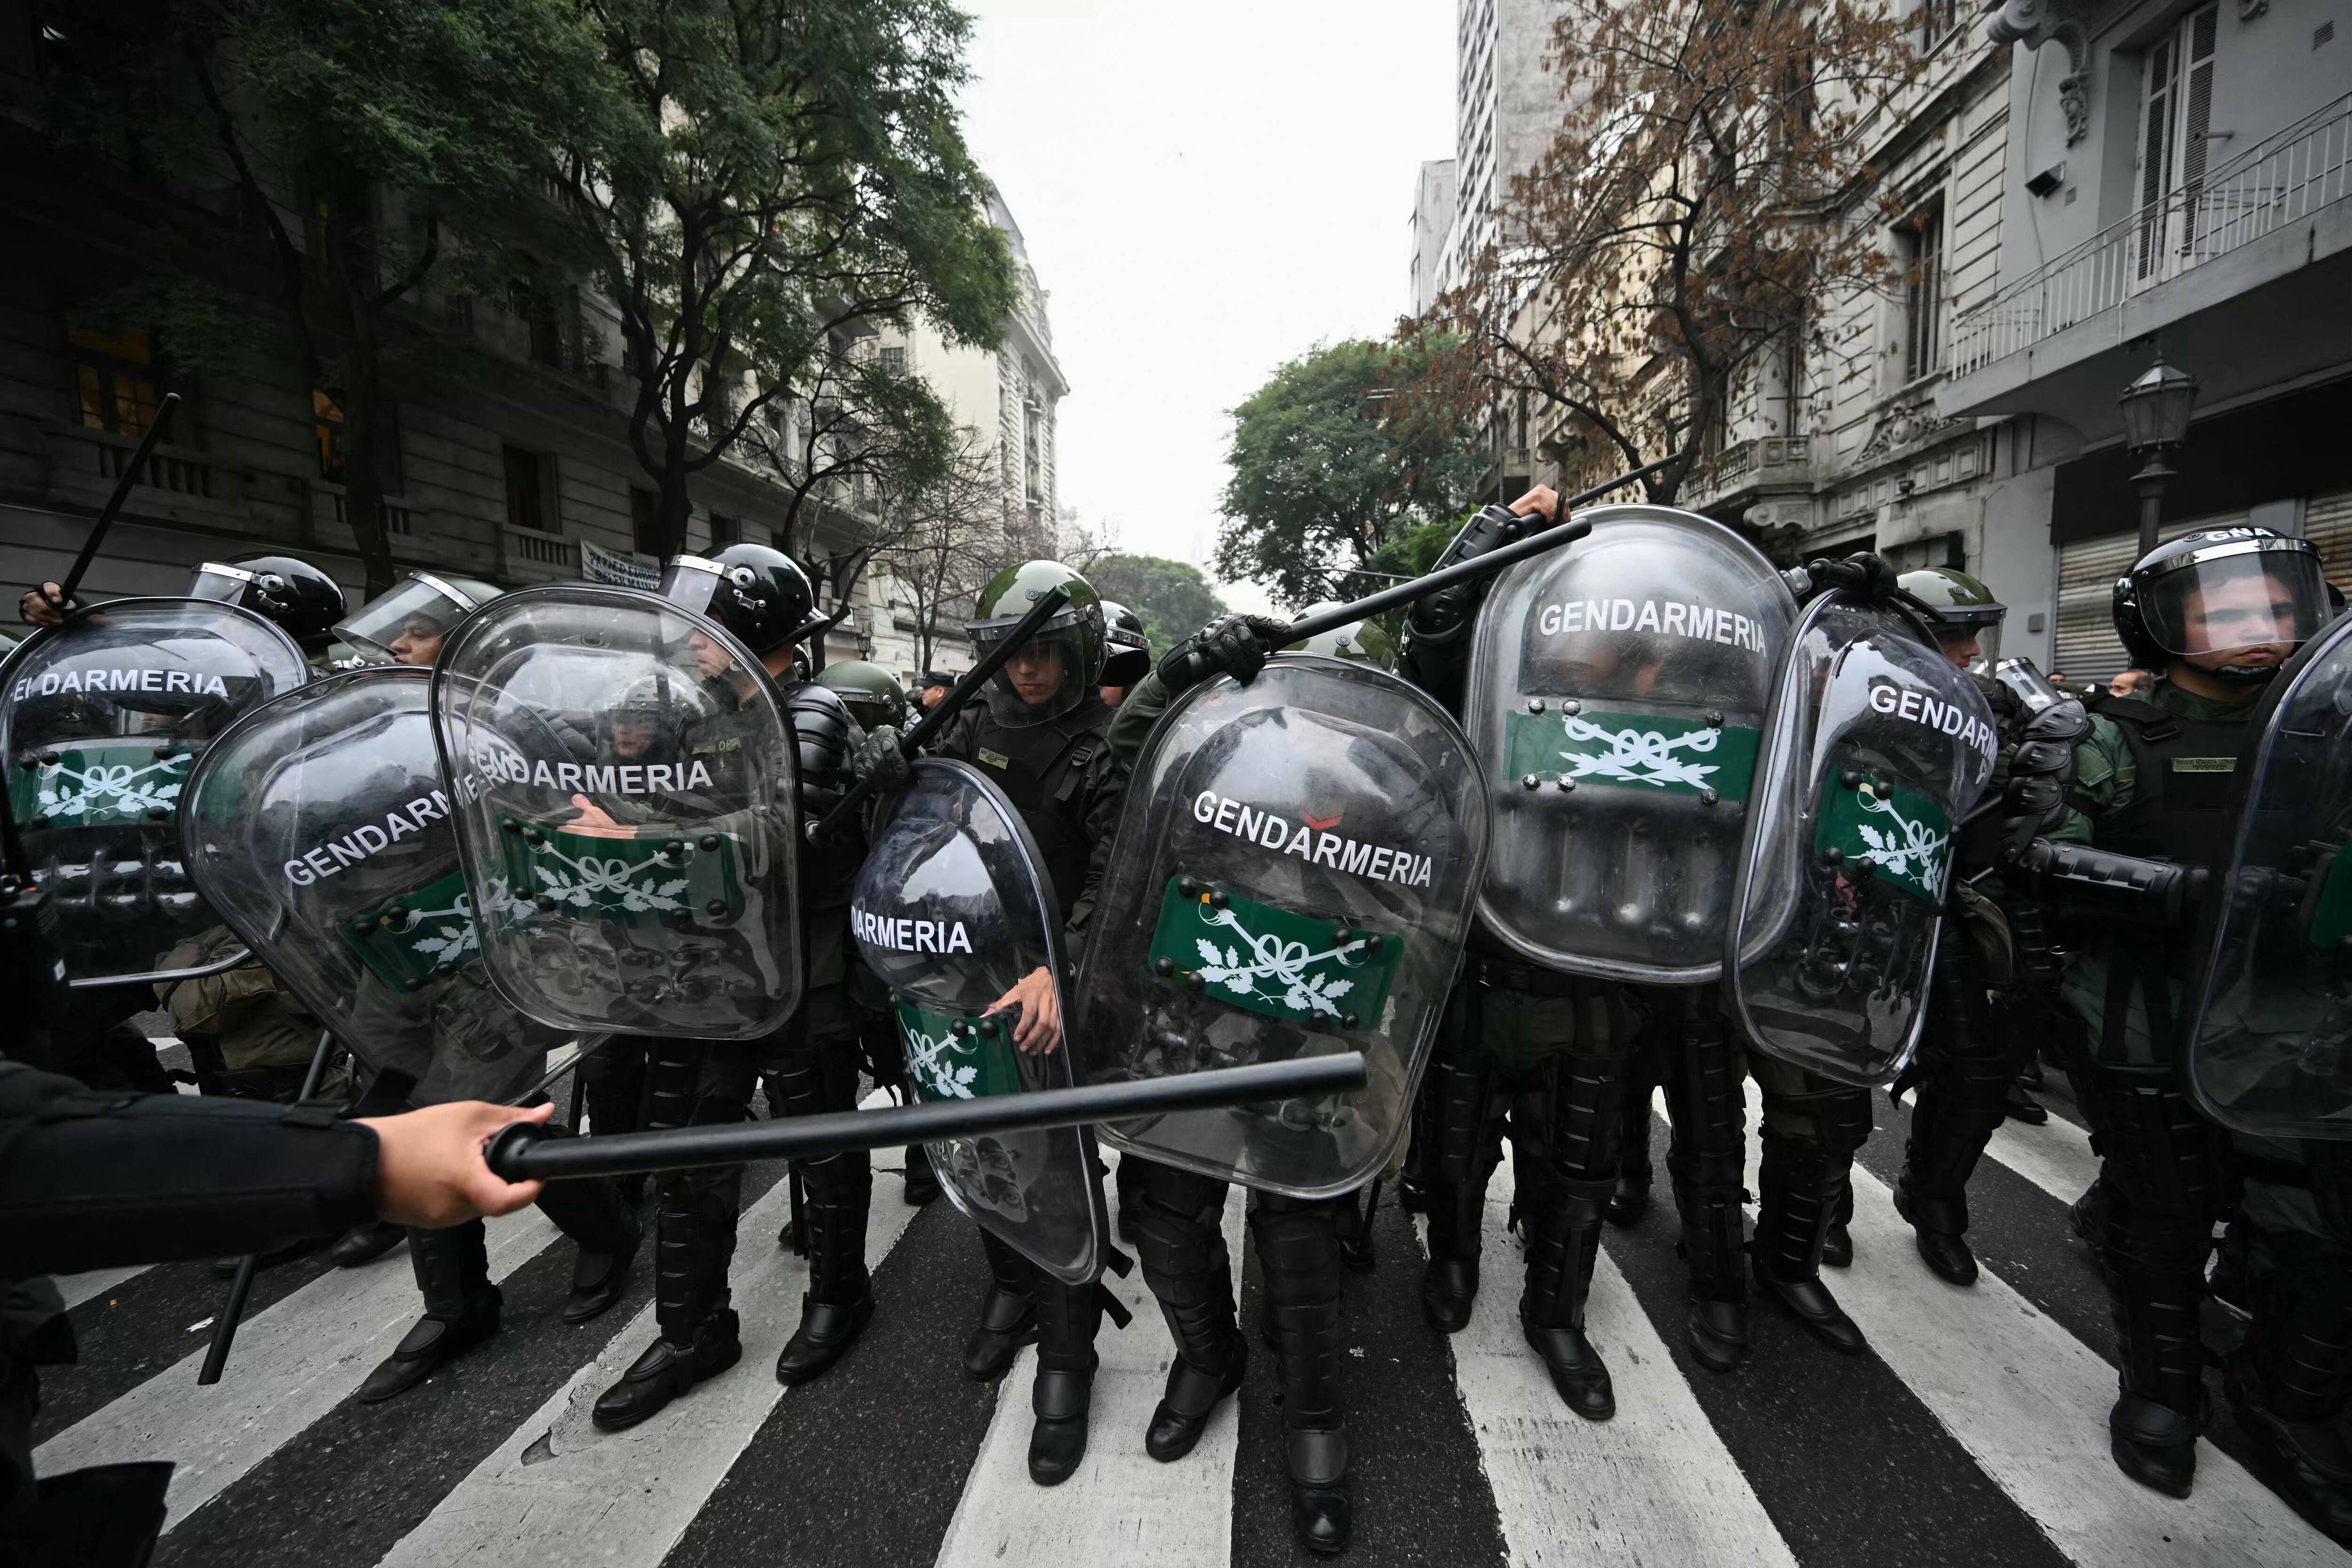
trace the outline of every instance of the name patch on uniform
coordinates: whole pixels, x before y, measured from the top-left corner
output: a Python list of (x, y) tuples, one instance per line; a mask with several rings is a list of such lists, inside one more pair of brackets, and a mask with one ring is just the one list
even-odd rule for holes
[(891, 951), (942, 953), (971, 952), (974, 950), (964, 923), (871, 914), (854, 904), (849, 914), (853, 933), (866, 944)]
[(1339, 836), (1327, 830), (1339, 825), (1340, 816), (1320, 821), (1302, 817), (1296, 823), (1269, 810), (1254, 809), (1233, 798), (1204, 790), (1192, 806), (1196, 820), (1282, 854), (1298, 856), (1307, 862), (1377, 881), (1393, 881), (1414, 887), (1432, 886), (1433, 864), (1432, 858)]
[(1608, 598), (1591, 600), (1574, 600), (1543, 605), (1537, 612), (1537, 629), (1546, 637), (1574, 633), (1650, 632), (1739, 647), (1761, 656), (1767, 651), (1761, 638), (1761, 625), (1745, 615), (1714, 606), (1669, 601)]
[(1868, 699), (1872, 710), (1916, 722), (1973, 746), (1990, 758), (1999, 749), (1997, 731), (1957, 702), (1946, 702), (1927, 692), (1880, 679), (1871, 683)]
[(218, 675), (185, 670), (166, 670), (151, 668), (118, 668), (83, 670), (51, 671), (16, 681), (11, 697), (18, 702), (30, 696), (124, 691), (202, 695), (226, 698), (228, 694), (224, 679)]
[(413, 799), (403, 807), (387, 814), (381, 827), (373, 823), (359, 824), (339, 838), (323, 843), (284, 863), (284, 876), (297, 886), (308, 886), (381, 851), (401, 837), (425, 831), (425, 823), (446, 819), (449, 807), (446, 794), (436, 789), (430, 796)]
[(2229, 773), (2235, 772), (2236, 761), (2235, 757), (2198, 757), (2176, 756), (2170, 760), (2170, 771), (2181, 773)]
[(986, 765), (1001, 770), (1009, 769), (1011, 763), (1008, 756), (985, 748), (980, 748), (977, 752), (977, 760)]

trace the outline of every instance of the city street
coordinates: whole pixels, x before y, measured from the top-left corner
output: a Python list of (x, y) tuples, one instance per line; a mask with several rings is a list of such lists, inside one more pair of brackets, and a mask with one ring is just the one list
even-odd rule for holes
[[(327, 1269), (316, 1255), (265, 1270), (223, 1383), (200, 1390), (194, 1374), (226, 1288), (201, 1264), (65, 1280), (82, 1363), (47, 1370), (36, 1437), (43, 1470), (147, 1457), (178, 1463), (158, 1563), (812, 1564), (1090, 1563), (1256, 1565), (1293, 1561), (1271, 1356), (1256, 1354), (1245, 1387), (1190, 1458), (1165, 1467), (1144, 1457), (1139, 1437), (1166, 1370), (1169, 1339), (1137, 1274), (1110, 1282), (1137, 1316), (1123, 1333), (1105, 1322), (1088, 1458), (1066, 1486), (1038, 1489), (1025, 1477), (1030, 1352), (1000, 1390), (964, 1382), (956, 1357), (986, 1276), (971, 1228), (944, 1203), (909, 1210), (882, 1155), (868, 1248), (880, 1309), (866, 1337), (831, 1374), (787, 1393), (769, 1370), (797, 1314), (803, 1266), (776, 1241), (789, 1207), (779, 1167), (751, 1170), (732, 1279), (745, 1341), (743, 1363), (625, 1436), (597, 1434), (586, 1407), (651, 1339), (649, 1247), (622, 1304), (578, 1331), (557, 1323), (572, 1253), (535, 1209), (491, 1224), (491, 1268), (506, 1296), (506, 1326), (495, 1341), (404, 1398), (366, 1407), (347, 1397), (417, 1310), (404, 1250), (353, 1272)], [(1853, 1266), (1824, 1276), (1871, 1341), (1871, 1356), (1842, 1358), (1759, 1302), (1750, 1362), (1727, 1378), (1700, 1370), (1681, 1345), (1683, 1295), (1669, 1204), (1608, 1238), (1591, 1296), (1591, 1335), (1612, 1365), (1621, 1412), (1601, 1426), (1569, 1415), (1519, 1338), (1507, 1162), (1490, 1190), (1484, 1288), (1471, 1329), (1448, 1342), (1421, 1322), (1418, 1239), (1391, 1200), (1378, 1214), (1378, 1267), (1347, 1280), (1348, 1379), (1359, 1523), (1349, 1563), (1752, 1563), (1857, 1568), (1915, 1564), (2294, 1564), (2345, 1560), (2249, 1474), (2219, 1383), (2193, 1500), (2178, 1503), (2125, 1480), (2106, 1456), (2112, 1333), (2088, 1254), (2066, 1234), (2065, 1208), (2094, 1171), (2073, 1107), (2055, 1089), (2047, 1127), (2005, 1126), (1971, 1189), (1984, 1279), (1971, 1291), (1938, 1285), (1919, 1263), (1887, 1196), (1907, 1117), (1878, 1099), (1878, 1128), (1857, 1171)], [(1257, 1322), (1255, 1264), (1244, 1279), (1244, 1324)], [(2226, 1312), (2208, 1305), (2208, 1344), (2231, 1331)], [(1227, 1211), (1227, 1245), (1242, 1246), (1240, 1201)]]

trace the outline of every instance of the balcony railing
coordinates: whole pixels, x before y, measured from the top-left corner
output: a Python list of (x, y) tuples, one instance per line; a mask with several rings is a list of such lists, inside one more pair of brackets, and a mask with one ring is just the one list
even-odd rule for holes
[(1954, 375), (1968, 374), (2117, 306), (2133, 294), (2230, 253), (2352, 194), (2352, 96), (2347, 94), (2174, 193), (2142, 207), (2016, 282), (1956, 322)]

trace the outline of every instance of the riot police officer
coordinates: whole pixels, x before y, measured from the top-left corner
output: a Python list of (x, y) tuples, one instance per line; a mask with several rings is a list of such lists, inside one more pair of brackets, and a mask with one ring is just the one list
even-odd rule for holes
[(1969, 1224), (1966, 1184), (1993, 1131), (2016, 1110), (2018, 1073), (2051, 1038), (2057, 973), (2038, 897), (2027, 889), (2002, 898), (2000, 883), (1981, 874), (2002, 868), (2020, 837), (2053, 828), (2064, 819), (2064, 793), (2073, 781), (2074, 746), (2090, 729), (2080, 703), (2039, 679), (2027, 661), (2000, 659), (1999, 640), (2004, 608), (1979, 581), (1955, 570), (1933, 567), (1903, 574), (1899, 588), (1939, 612), (1934, 626), (1946, 657), (1969, 671), (2000, 721), (2006, 781), (2002, 806), (1959, 835), (1932, 984), (1937, 1003), (1927, 1010), (1919, 1053), (1895, 1089), (1916, 1082), (1916, 1100), (1894, 1203), (1914, 1229), (1916, 1248), (1932, 1271), (1956, 1286), (1973, 1284), (1979, 1268), (1963, 1236)]
[(459, 619), (504, 592), (491, 584), (469, 577), (410, 571), (391, 588), (332, 626), (334, 636), (369, 660), (430, 668), (437, 657), (444, 636)]
[(1125, 605), (1106, 599), (1101, 605), (1105, 624), (1106, 653), (1099, 693), (1105, 704), (1116, 710), (1129, 693), (1151, 669), (1150, 645), (1140, 616)]
[[(2193, 965), (2189, 928), (2170, 909), (2137, 928), (2110, 917), (2075, 923), (2064, 990), (2087, 1026), (2087, 1048), (2074, 1068), (2102, 1164), (2095, 1239), (2117, 1328), (2120, 1394), (2110, 1417), (2112, 1454), (2126, 1475), (2174, 1496), (2188, 1496), (2194, 1481), (2195, 1441), (2207, 1418), (2198, 1321), (2214, 1221), (2224, 1214), (2227, 1137), (2198, 1114), (2182, 1075), (2182, 981)], [(2224, 807), (2249, 715), (2288, 657), (2326, 620), (2328, 598), (2316, 552), (2308, 542), (2244, 527), (2192, 532), (2144, 556), (2115, 587), (2116, 631), (2135, 664), (2160, 672), (2149, 690), (2091, 700), (2092, 734), (2076, 749), (2075, 816), (2052, 837), (2089, 842), (2095, 851), (2206, 868), (2224, 863), (2231, 825)], [(2352, 1539), (2352, 1492), (2326, 1424), (2343, 1405), (2352, 1363), (2352, 1248), (2336, 1162), (2305, 1145), (2244, 1137), (2237, 1149), (2252, 1322), (2246, 1343), (2228, 1363), (2227, 1392), (2280, 1492), (2338, 1540)]]
[[(226, 562), (205, 562), (194, 572), (186, 596), (238, 605), (266, 617), (291, 636), (315, 664), (326, 654), (349, 607), (343, 590), (329, 574), (299, 557), (271, 553), (247, 553)], [(20, 598), (20, 616), (28, 625), (58, 626), (79, 605), (65, 600), (58, 584), (46, 583)]]
[[(772, 1112), (787, 1116), (854, 1110), (860, 1057), (842, 955), (849, 885), (863, 850), (861, 834), (802, 848), (801, 897), (805, 988), (799, 1009), (774, 1037), (748, 1044), (657, 1037), (648, 1047), (646, 1126), (660, 1129), (744, 1120), (755, 1084), (763, 1081)], [(740, 1165), (663, 1173), (656, 1180), (657, 1273), (656, 1308), (661, 1336), (595, 1404), (593, 1419), (606, 1431), (632, 1426), (740, 1358), (739, 1327), (726, 1291), (740, 1197)], [(756, 655), (782, 688), (798, 753), (803, 816), (820, 817), (845, 790), (856, 728), (837, 693), (796, 677), (795, 645), (815, 626), (813, 590), (796, 563), (771, 547), (737, 543), (709, 558), (679, 556), (664, 574), (662, 595), (718, 622)], [(803, 1167), (810, 1277), (800, 1323), (780, 1354), (775, 1375), (787, 1385), (815, 1378), (839, 1360), (869, 1323), (875, 1308), (863, 1253), (872, 1177), (866, 1154), (857, 1152), (809, 1162)], [(725, 649), (691, 638), (706, 689), (719, 693), (750, 678)], [(682, 752), (725, 749), (730, 736), (687, 732), (677, 739)]]
[[(1036, 597), (1059, 586), (1069, 599), (1003, 667), (978, 700), (953, 718), (935, 747), (939, 754), (975, 764), (1003, 791), (1030, 830), (1062, 910), (1066, 953), (1082, 950), (1124, 796), (1127, 772), (1105, 737), (1113, 713), (1099, 695), (1106, 643), (1099, 600), (1082, 575), (1055, 562), (1034, 561), (1004, 568), (980, 592), (967, 630), (976, 650), (986, 655), (1026, 615)], [(1024, 1342), (1039, 1346), (1027, 1466), (1035, 1483), (1055, 1486), (1072, 1475), (1084, 1455), (1096, 1358), (1092, 1344), (1106, 1306), (1117, 1303), (1098, 1280), (1072, 1285), (1045, 1274), (1000, 1238), (981, 1233), (992, 1279), (963, 1355), (966, 1376), (985, 1383), (1003, 1376)], [(1062, 1022), (1051, 977), (1034, 973), (998, 1000), (992, 1012), (1016, 1011), (1015, 1045), (1034, 1049), (1058, 1038)], [(887, 788), (902, 783), (907, 773), (895, 730), (874, 731), (859, 752), (858, 772)]]

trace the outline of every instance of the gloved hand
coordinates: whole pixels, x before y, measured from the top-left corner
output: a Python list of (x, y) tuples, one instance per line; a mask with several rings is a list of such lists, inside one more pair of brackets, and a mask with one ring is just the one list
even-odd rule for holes
[(1817, 558), (1802, 567), (1783, 574), (1801, 605), (1832, 589), (1843, 589), (1868, 598), (1889, 598), (1896, 593), (1899, 574), (1881, 555), (1868, 552), (1857, 552), (1841, 559)]
[(911, 781), (911, 767), (903, 754), (901, 732), (895, 727), (886, 724), (872, 729), (851, 759), (851, 770), (857, 779), (878, 792), (903, 790)]
[(62, 625), (67, 615), (79, 606), (77, 603), (64, 598), (59, 584), (48, 582), (21, 596), (19, 606), (20, 618), (26, 624), (37, 626), (55, 626)]
[(1215, 620), (1176, 646), (1159, 662), (1158, 672), (1171, 698), (1217, 674), (1227, 674), (1246, 686), (1261, 670), (1273, 651), (1287, 640), (1291, 622), (1260, 616), (1233, 615)]

